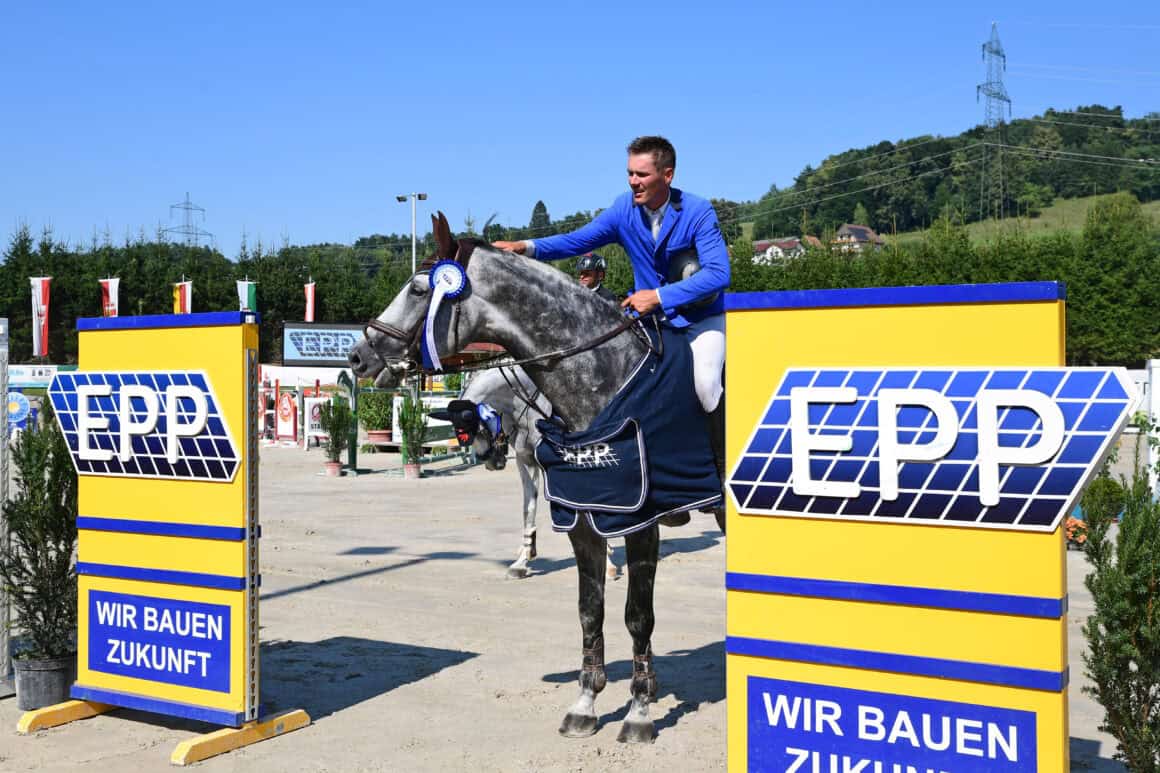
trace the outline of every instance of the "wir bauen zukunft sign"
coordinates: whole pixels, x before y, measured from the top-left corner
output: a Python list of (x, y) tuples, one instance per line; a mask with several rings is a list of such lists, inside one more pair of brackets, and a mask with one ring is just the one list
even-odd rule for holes
[[(229, 692), (229, 664), (230, 618), (227, 606), (96, 591), (89, 593), (90, 669), (109, 673), (222, 692)], [(91, 648), (93, 643), (101, 645), (95, 651)]]
[(259, 706), (258, 615), (258, 506), (256, 436), (257, 325), (251, 315), (209, 314), (80, 321), (80, 370), (57, 374), (48, 393), (78, 473), (78, 677), (71, 694), (76, 698), (235, 726), (256, 719)]

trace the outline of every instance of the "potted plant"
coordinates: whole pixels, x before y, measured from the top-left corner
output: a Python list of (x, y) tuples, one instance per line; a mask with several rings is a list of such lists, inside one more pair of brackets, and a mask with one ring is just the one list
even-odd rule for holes
[(414, 479), (421, 477), (420, 462), (426, 428), (428, 409), (413, 391), (408, 389), (403, 392), (403, 398), (399, 413), (399, 424), (402, 435), (401, 447), (403, 458), (405, 478)]
[(463, 373), (448, 373), (443, 378), (443, 390), (458, 394), (462, 390), (463, 384)]
[(391, 432), (393, 404), (393, 394), (389, 392), (368, 392), (359, 395), (359, 421), (367, 432), (367, 441), (372, 445), (389, 445), (392, 441)]
[(336, 395), (321, 407), (320, 421), (322, 429), (327, 435), (323, 445), (326, 456), (326, 476), (335, 477), (342, 475), (342, 466), (341, 457), (348, 445), (352, 419), (349, 405), (344, 397)]
[(47, 416), (44, 427), (24, 430), (11, 450), (16, 473), (16, 495), (3, 506), (8, 525), (8, 541), (0, 553), (0, 578), (12, 606), (15, 626), (21, 633), (14, 663), (18, 709), (28, 710), (63, 702), (69, 698), (69, 688), (75, 678), (76, 656), (77, 583), (74, 560), (77, 537), (77, 478), (68, 447), (54, 420)]

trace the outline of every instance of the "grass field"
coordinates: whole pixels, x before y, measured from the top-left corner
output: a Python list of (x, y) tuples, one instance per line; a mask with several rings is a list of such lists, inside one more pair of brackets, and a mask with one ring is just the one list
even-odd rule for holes
[[(1001, 233), (1013, 230), (1021, 230), (1031, 235), (1051, 233), (1057, 231), (1068, 231), (1077, 232), (1082, 230), (1086, 215), (1092, 204), (1107, 196), (1100, 195), (1071, 199), (1059, 199), (1037, 217), (1031, 218), (1021, 217), (1002, 220), (988, 220), (967, 224), (966, 229), (972, 241), (986, 241)], [(1156, 224), (1160, 225), (1160, 200), (1143, 204), (1144, 210)], [(897, 234), (898, 241), (903, 244), (921, 240), (926, 232), (921, 230)]]
[[(1060, 230), (1077, 232), (1082, 229), (1087, 212), (1093, 203), (1107, 196), (1100, 195), (1070, 199), (1059, 199), (1037, 217), (1031, 218), (1021, 217), (970, 223), (965, 227), (971, 239), (980, 242), (989, 240), (997, 234), (1014, 230), (1022, 230), (1032, 235), (1049, 233)], [(926, 230), (899, 233), (896, 237), (900, 245), (922, 241)], [(1160, 200), (1143, 204), (1143, 209), (1156, 224), (1160, 226)], [(742, 223), (743, 236), (752, 235), (753, 222)], [(883, 233), (887, 239), (893, 238), (888, 234)]]

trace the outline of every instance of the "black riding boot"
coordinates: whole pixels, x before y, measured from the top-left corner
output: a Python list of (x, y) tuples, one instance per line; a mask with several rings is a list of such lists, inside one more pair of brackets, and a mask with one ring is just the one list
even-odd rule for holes
[(710, 440), (716, 467), (722, 487), (722, 503), (713, 511), (721, 531), (725, 533), (725, 483), (726, 479), (725, 444), (725, 398), (724, 393), (714, 411), (707, 416)]

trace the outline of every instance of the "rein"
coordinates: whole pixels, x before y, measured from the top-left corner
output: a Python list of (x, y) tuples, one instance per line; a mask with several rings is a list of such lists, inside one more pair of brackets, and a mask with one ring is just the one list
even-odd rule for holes
[[(628, 316), (616, 327), (594, 338), (576, 345), (521, 359), (514, 359), (505, 354), (470, 364), (432, 370), (422, 364), (421, 346), (427, 314), (422, 314), (411, 330), (403, 330), (373, 317), (364, 327), (364, 335), (369, 342), (371, 330), (405, 343), (407, 347), (404, 359), (395, 361), (402, 363), (405, 372), (416, 372), (430, 375), (436, 373), (459, 373), (505, 367), (552, 363), (594, 349), (632, 328), (650, 351), (659, 354), (642, 326), (644, 317)], [(465, 271), (475, 244), (474, 240), (461, 239), (458, 243), (454, 259)], [(456, 302), (452, 307), (455, 348), (458, 352), (458, 331), (459, 309)], [(415, 275), (429, 273), (436, 262), (436, 258), (428, 258), (420, 266)], [(651, 320), (656, 324), (656, 317), (650, 313)], [(428, 297), (428, 308), (433, 300)]]

